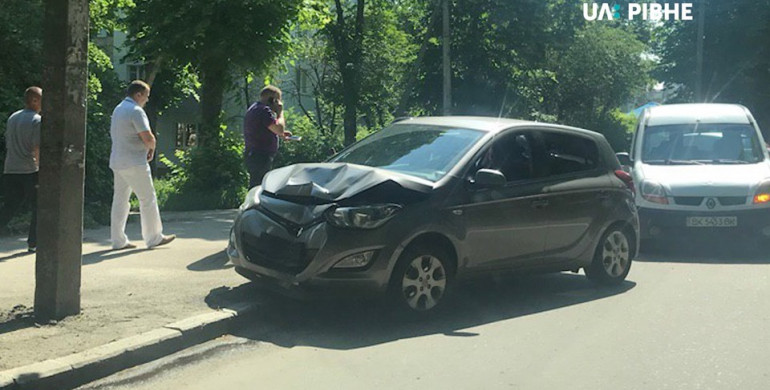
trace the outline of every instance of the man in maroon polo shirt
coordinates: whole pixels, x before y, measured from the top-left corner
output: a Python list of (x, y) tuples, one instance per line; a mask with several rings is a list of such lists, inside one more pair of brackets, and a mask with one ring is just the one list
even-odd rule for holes
[(285, 130), (286, 125), (283, 113), (282, 94), (281, 90), (273, 86), (267, 86), (260, 92), (260, 100), (249, 107), (244, 118), (244, 130), (245, 149), (244, 154), (246, 167), (249, 173), (249, 188), (260, 185), (265, 174), (272, 169), (273, 160), (278, 150), (278, 136), (285, 138), (291, 136), (291, 133)]

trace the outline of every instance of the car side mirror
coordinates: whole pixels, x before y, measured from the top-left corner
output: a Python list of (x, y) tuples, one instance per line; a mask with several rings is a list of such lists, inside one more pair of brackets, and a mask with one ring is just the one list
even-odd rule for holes
[(505, 175), (499, 171), (490, 169), (480, 169), (475, 175), (474, 179), (474, 183), (478, 186), (484, 188), (494, 188), (503, 187), (507, 182)]
[(630, 157), (629, 153), (625, 152), (619, 152), (621, 153), (616, 153), (616, 156), (622, 166), (627, 167), (632, 167), (633, 165), (633, 161)]

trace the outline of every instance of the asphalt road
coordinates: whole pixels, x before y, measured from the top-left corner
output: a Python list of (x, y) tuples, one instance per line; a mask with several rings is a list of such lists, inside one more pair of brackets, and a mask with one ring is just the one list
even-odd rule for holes
[[(125, 371), (82, 389), (396, 389), (770, 389), (770, 255), (743, 255), (741, 247), (727, 247), (713, 241), (686, 246), (677, 245), (644, 255), (634, 263), (627, 282), (618, 288), (596, 288), (580, 274), (563, 274), (518, 278), (500, 278), (463, 286), (447, 311), (424, 321), (405, 320), (384, 314), (381, 308), (358, 304), (301, 304), (272, 297), (264, 310), (239, 332), (151, 364)], [(245, 284), (239, 293), (260, 295)]]

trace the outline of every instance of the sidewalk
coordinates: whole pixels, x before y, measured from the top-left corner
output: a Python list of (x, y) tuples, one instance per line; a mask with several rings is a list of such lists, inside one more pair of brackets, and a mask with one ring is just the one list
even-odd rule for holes
[(160, 328), (170, 323), (210, 312), (233, 303), (232, 289), (248, 281), (235, 273), (224, 252), (230, 229), (236, 210), (174, 213), (163, 213), (164, 234), (177, 234), (178, 238), (166, 247), (146, 250), (141, 240), (140, 227), (136, 221), (128, 224), (127, 233), (138, 249), (112, 252), (109, 245), (109, 227), (84, 231), (81, 297), (82, 314), (51, 325), (35, 324), (32, 314), (35, 283), (35, 255), (26, 253), (25, 237), (0, 237), (0, 372), (5, 370), (81, 352), (118, 340)]

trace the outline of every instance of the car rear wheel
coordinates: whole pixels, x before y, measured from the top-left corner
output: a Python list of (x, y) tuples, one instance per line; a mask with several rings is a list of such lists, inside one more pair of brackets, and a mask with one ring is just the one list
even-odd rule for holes
[(398, 308), (413, 313), (423, 313), (433, 311), (440, 307), (445, 300), (446, 295), (452, 281), (452, 270), (448, 255), (440, 249), (418, 245), (409, 248), (403, 253), (394, 270), (391, 281), (391, 297)]
[(585, 268), (586, 276), (590, 279), (598, 283), (610, 285), (621, 283), (629, 273), (632, 261), (633, 247), (633, 241), (627, 232), (623, 229), (619, 227), (612, 227), (602, 237), (596, 250), (594, 258), (590, 266)]

